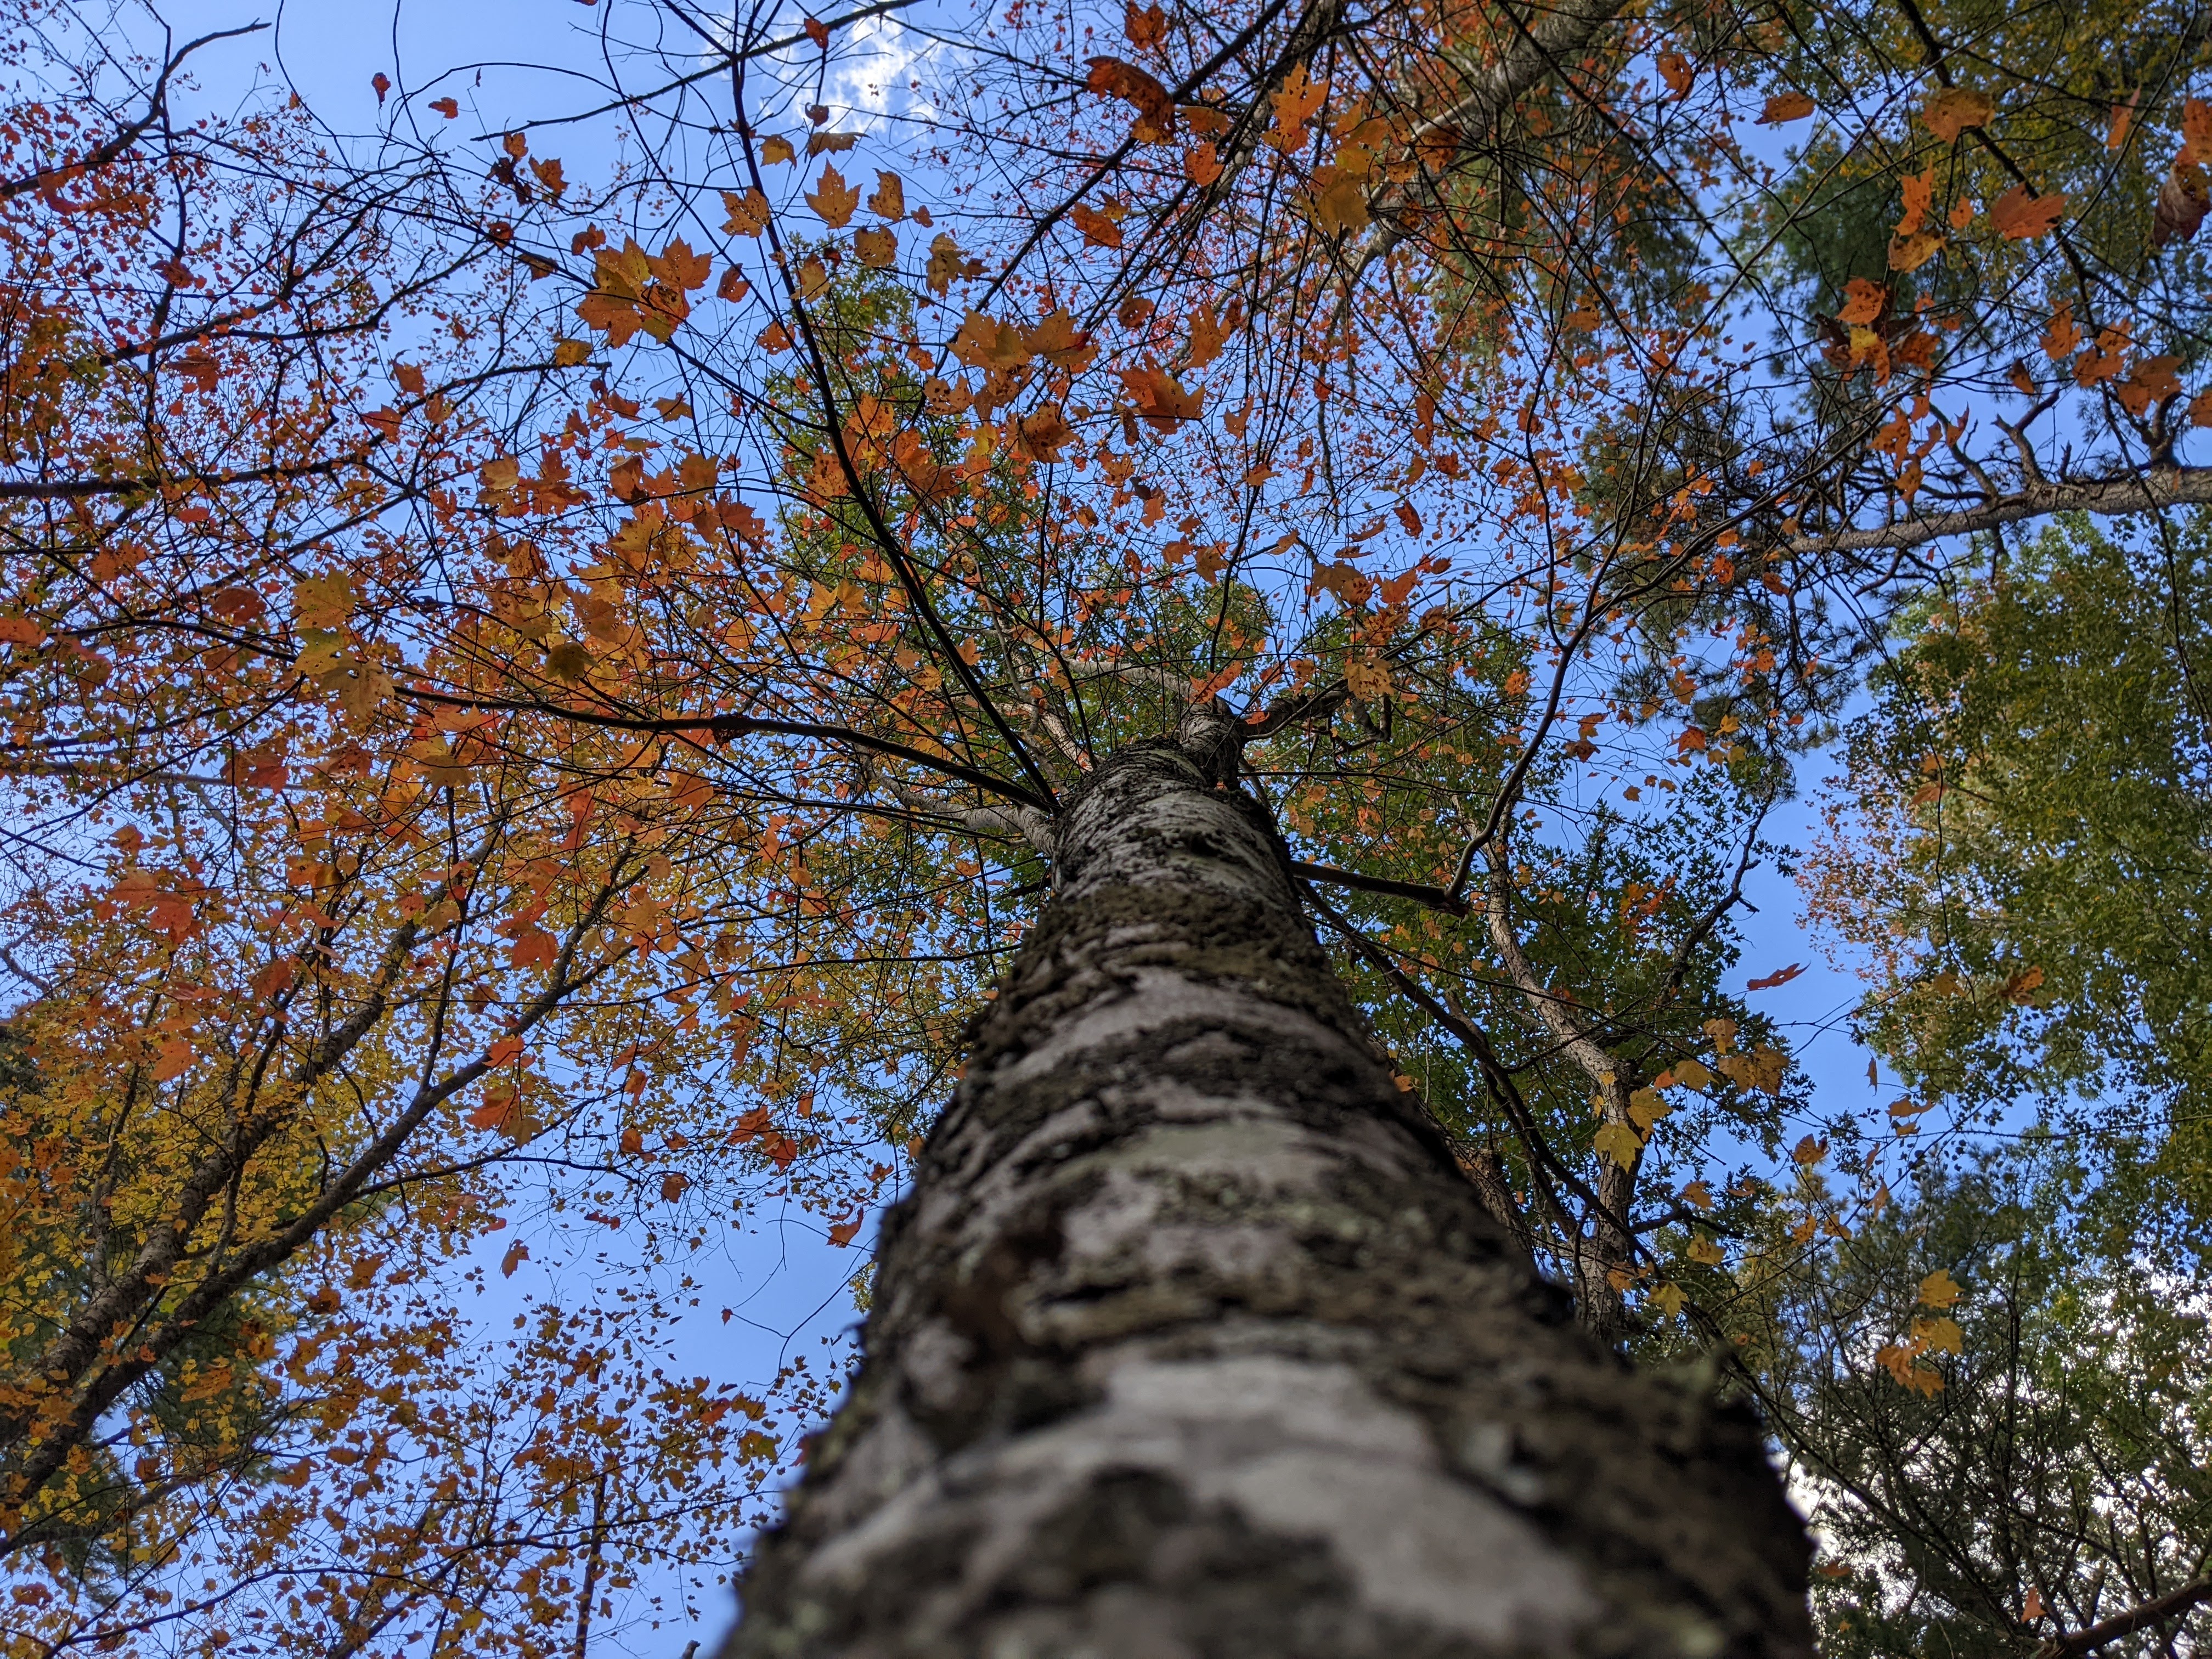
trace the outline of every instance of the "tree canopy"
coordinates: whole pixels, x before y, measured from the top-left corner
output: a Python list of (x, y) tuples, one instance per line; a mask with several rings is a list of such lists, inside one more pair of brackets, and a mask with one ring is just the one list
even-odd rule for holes
[[(665, 1587), (727, 1574), (844, 1376), (803, 1357), (748, 1388), (681, 1363), (726, 1243), (779, 1205), (843, 1248), (907, 1185), (976, 1018), (1051, 896), (1061, 811), (1109, 754), (1178, 730), (1217, 732), (1224, 783), (1254, 797), (1401, 1087), (1595, 1338), (1756, 1400), (1834, 1516), (1820, 1610), (1838, 1648), (2065, 1639), (2201, 1571), (2191, 1439), (2069, 1374), (2069, 1355), (2195, 1400), (2194, 1273), (2204, 1179), (2204, 623), (2208, 27), (2200, 9), (1796, 0), (1670, 4), (866, 5), (836, 15), (603, 0), (537, 103), (442, 63), (364, 64), (375, 122), (356, 131), (272, 73), (222, 99), (268, 36), (171, 40), (154, 14), (12, 0), (0, 132), (0, 757), (8, 802), (0, 1043), (0, 1534), (13, 1651), (580, 1652), (622, 1621), (719, 1626), (723, 1600)], [(1836, 835), (1806, 866), (1815, 909), (1874, 963), (1863, 1026), (1905, 1097), (1864, 1114), (1820, 1096), (1759, 995), (1795, 969), (1744, 956), (1747, 873), (1795, 858), (1767, 826), (1841, 744)], [(474, 1292), (536, 1253), (564, 1270), (493, 1330)], [(1980, 1164), (1978, 1137), (2033, 1132), (2030, 1152)], [(2162, 1640), (2192, 1601), (2106, 1639)]]

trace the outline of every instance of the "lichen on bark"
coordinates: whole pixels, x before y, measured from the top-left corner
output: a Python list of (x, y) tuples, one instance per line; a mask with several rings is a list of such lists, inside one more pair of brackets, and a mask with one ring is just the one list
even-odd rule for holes
[(1809, 1655), (1803, 1533), (1764, 1458), (1756, 1423), (1692, 1384), (1638, 1374), (1574, 1326), (1565, 1296), (1535, 1274), (1377, 1053), (1302, 913), (1280, 848), (1259, 805), (1225, 785), (1216, 752), (1164, 741), (1127, 749), (1098, 767), (1060, 815), (1054, 898), (976, 1030), (963, 1079), (924, 1149), (913, 1194), (885, 1217), (860, 1373), (753, 1564), (725, 1659), (1402, 1659), (1510, 1654)]

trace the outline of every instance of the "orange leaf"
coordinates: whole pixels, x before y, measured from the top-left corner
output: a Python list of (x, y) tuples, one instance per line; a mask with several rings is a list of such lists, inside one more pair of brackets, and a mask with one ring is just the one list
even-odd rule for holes
[(1198, 417), (1203, 407), (1203, 392), (1184, 388), (1174, 377), (1159, 369), (1148, 368), (1118, 371), (1139, 414), (1158, 431), (1172, 431), (1182, 421)]
[(1021, 331), (1012, 324), (1000, 321), (979, 311), (970, 311), (951, 343), (951, 351), (963, 365), (1011, 372), (1029, 363), (1033, 354)]
[(832, 1244), (840, 1248), (849, 1247), (864, 1224), (865, 1216), (865, 1212), (856, 1215), (848, 1221), (834, 1224), (828, 1229), (828, 1237)]
[(1267, 136), (1267, 142), (1287, 153), (1302, 143), (1304, 126), (1327, 99), (1328, 82), (1312, 82), (1304, 64), (1294, 65), (1279, 89), (1269, 96), (1275, 115), (1275, 124)]
[(1071, 210), (1071, 217), (1088, 244), (1117, 249), (1122, 246), (1123, 240), (1120, 228), (1105, 214), (1079, 203)]
[(1931, 96), (1921, 112), (1921, 120), (1942, 143), (1954, 143), (1966, 128), (1984, 126), (1995, 113), (1995, 104), (1988, 96), (1962, 88), (1943, 88)]
[(1816, 100), (1808, 94), (1794, 91), (1771, 96), (1766, 101), (1758, 124), (1777, 125), (1796, 121), (1813, 113), (1817, 107)]
[(2185, 100), (2182, 124), (2185, 141), (2179, 159), (2185, 162), (2197, 165), (2212, 164), (2212, 105), (2195, 97)]
[(155, 1081), (167, 1081), (178, 1077), (189, 1069), (194, 1058), (193, 1051), (188, 1039), (174, 1036), (162, 1039), (150, 1073)]
[(854, 252), (862, 266), (871, 269), (885, 269), (893, 264), (896, 258), (897, 241), (896, 233), (885, 228), (868, 228), (855, 231), (854, 237)]
[(1196, 143), (1184, 156), (1183, 166), (1186, 176), (1194, 184), (1203, 188), (1210, 185), (1220, 177), (1223, 170), (1215, 145), (1210, 139)]
[(2042, 345), (2049, 358), (2057, 362), (2069, 356), (2080, 346), (2082, 337), (2081, 330), (2073, 319), (2071, 302), (2063, 302), (2055, 311), (2042, 337)]
[(1140, 142), (1157, 142), (1174, 133), (1177, 118), (1173, 100), (1162, 83), (1145, 70), (1115, 57), (1095, 57), (1089, 59), (1090, 71), (1085, 82), (1091, 91), (1127, 100), (1139, 111), (1139, 118), (1135, 133)]
[(1805, 970), (1802, 963), (1792, 963), (1771, 974), (1750, 980), (1746, 987), (1748, 991), (1758, 991), (1776, 988), (1796, 978)]
[(2032, 240), (2049, 233), (2062, 217), (2067, 198), (2057, 192), (2033, 197), (2024, 186), (2014, 185), (1993, 204), (1988, 212), (1992, 227), (2006, 240)]
[(1202, 368), (1218, 356), (1224, 343), (1224, 330), (1210, 302), (1206, 301), (1192, 312), (1189, 318), (1190, 338), (1187, 361), (1192, 369)]
[(694, 253), (682, 239), (673, 239), (647, 262), (652, 274), (678, 290), (694, 290), (704, 286), (711, 275), (713, 261), (711, 255)]
[(1923, 228), (1931, 207), (1935, 181), (1934, 170), (1932, 167), (1921, 174), (1905, 178), (1901, 182), (1901, 216), (1894, 229), (1898, 237), (1910, 237)]
[(1059, 404), (1048, 404), (1021, 418), (1017, 428), (1017, 450), (1034, 459), (1050, 461), (1058, 459), (1060, 450), (1074, 439), (1074, 432), (1066, 421)]
[(447, 119), (457, 118), (459, 110), (458, 101), (451, 97), (447, 97), (431, 100), (429, 107)]
[(849, 186), (833, 164), (825, 163), (815, 191), (807, 193), (804, 198), (817, 215), (833, 228), (842, 228), (848, 223), (860, 198), (857, 187)]
[(1063, 309), (1055, 309), (1024, 332), (1024, 339), (1029, 349), (1060, 368), (1073, 373), (1080, 371), (1097, 353), (1091, 335), (1077, 327), (1073, 317)]
[(1655, 62), (1662, 79), (1670, 90), (1678, 96), (1686, 94), (1692, 82), (1694, 71), (1689, 61), (1682, 52), (1669, 50), (1657, 53)]
[(742, 192), (721, 191), (721, 198), (727, 216), (724, 228), (726, 232), (747, 237), (757, 237), (766, 227), (770, 218), (770, 204), (763, 191), (756, 185)]
[(2140, 96), (2140, 89), (2130, 93), (2126, 101), (2113, 106), (2106, 141), (2107, 152), (2117, 152), (2124, 146)]
[(815, 43), (819, 49), (826, 52), (830, 37), (828, 29), (823, 22), (810, 15), (804, 19), (803, 30), (808, 39)]
[(529, 1258), (530, 1253), (526, 1245), (518, 1239), (505, 1252), (501, 1263), (501, 1270), (503, 1276), (511, 1278), (521, 1262)]
[(1146, 51), (1162, 44), (1166, 38), (1167, 19), (1163, 7), (1157, 3), (1140, 9), (1131, 0), (1125, 0), (1123, 27), (1125, 36), (1134, 47)]
[(677, 1172), (670, 1172), (662, 1178), (659, 1188), (660, 1197), (665, 1201), (674, 1201), (681, 1198), (690, 1183), (687, 1176)]
[(1859, 326), (1871, 325), (1883, 314), (1889, 295), (1887, 288), (1863, 278), (1852, 277), (1846, 285), (1846, 303), (1837, 314), (1838, 320), (1850, 325)]

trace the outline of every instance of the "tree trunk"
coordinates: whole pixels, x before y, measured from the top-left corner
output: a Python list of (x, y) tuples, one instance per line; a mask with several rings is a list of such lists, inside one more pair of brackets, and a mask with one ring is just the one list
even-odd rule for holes
[(849, 1399), (814, 1445), (784, 1525), (762, 1540), (725, 1659), (1437, 1659), (1465, 1655), (1809, 1656), (1805, 1541), (1747, 1414), (1711, 1407), (1696, 1384), (1638, 1375), (1589, 1339), (1492, 1218), (1368, 1037), (1301, 912), (1277, 839), (1255, 802), (1217, 784), (1213, 757), (1163, 742), (1125, 750), (1089, 777), (1060, 821), (1055, 897), (978, 1030), (963, 1079), (922, 1154), (914, 1195), (885, 1217), (863, 1364)]

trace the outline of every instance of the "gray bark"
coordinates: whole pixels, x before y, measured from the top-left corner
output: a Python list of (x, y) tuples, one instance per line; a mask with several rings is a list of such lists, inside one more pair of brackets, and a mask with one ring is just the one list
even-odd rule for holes
[(783, 1526), (761, 1542), (726, 1659), (1432, 1659), (1481, 1655), (1810, 1656), (1803, 1533), (1763, 1456), (1756, 1423), (1689, 1384), (1638, 1375), (1574, 1326), (1564, 1296), (1536, 1276), (1374, 1048), (1302, 914), (1278, 842), (1256, 803), (1220, 783), (1214, 755), (1164, 743), (1123, 750), (1090, 775), (1060, 816), (1056, 896), (976, 1032), (963, 1080), (923, 1151), (913, 1196), (885, 1218), (863, 1364), (849, 1399), (813, 1446)]

